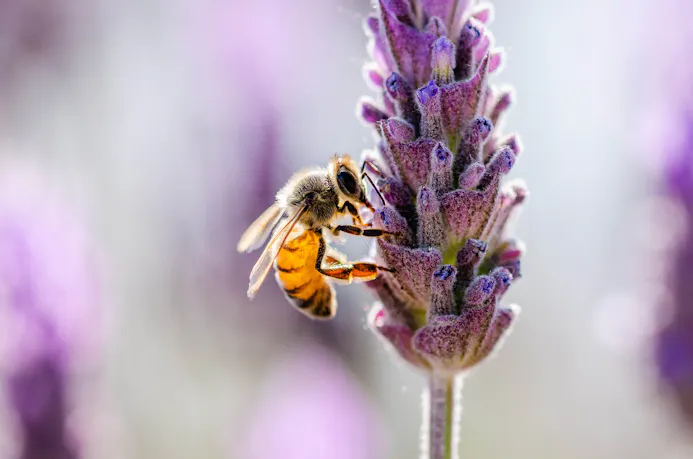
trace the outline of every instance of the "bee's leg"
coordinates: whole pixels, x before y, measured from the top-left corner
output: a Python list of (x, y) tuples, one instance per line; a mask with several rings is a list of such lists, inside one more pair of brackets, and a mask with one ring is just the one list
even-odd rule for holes
[(346, 211), (351, 215), (352, 221), (355, 225), (370, 227), (372, 223), (364, 223), (358, 211), (354, 205), (347, 201), (346, 200), (341, 208), (337, 208), (340, 213), (344, 213), (346, 209)]
[(366, 228), (362, 227), (353, 225), (339, 225), (332, 229), (333, 235), (339, 235), (340, 232), (344, 232), (352, 235), (368, 237), (380, 237), (384, 235), (388, 235), (393, 234), (382, 229)]
[[(385, 267), (379, 266), (374, 263), (366, 262), (345, 263), (335, 259), (334, 257), (326, 256), (327, 246), (323, 237), (320, 237), (318, 254), (315, 267), (317, 271), (326, 276), (334, 279), (342, 283), (349, 284), (355, 280), (362, 281), (369, 281), (375, 279), (378, 275), (380, 271), (392, 272), (393, 270)], [(338, 263), (323, 266), (323, 259), (329, 261), (334, 260)]]

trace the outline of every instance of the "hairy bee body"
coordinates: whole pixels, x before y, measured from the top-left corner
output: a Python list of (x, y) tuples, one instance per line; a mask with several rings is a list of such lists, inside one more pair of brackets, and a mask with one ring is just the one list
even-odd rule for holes
[[(330, 319), (336, 314), (337, 304), (331, 281), (348, 284), (354, 281), (364, 282), (375, 279), (381, 270), (389, 270), (370, 262), (349, 262), (327, 245), (323, 231), (336, 235), (342, 232), (353, 235), (371, 237), (381, 237), (386, 232), (364, 224), (357, 209), (364, 207), (374, 210), (366, 197), (366, 191), (356, 164), (348, 155), (334, 157), (326, 168), (315, 168), (297, 172), (277, 194), (276, 202), (260, 215), (242, 236), (237, 248), (241, 253), (256, 249), (273, 233), (271, 238), (250, 274), (248, 296), (253, 297), (273, 266), (276, 279), (293, 305), (301, 312), (314, 319)], [(337, 219), (348, 214), (352, 219), (354, 225), (339, 225)]]
[(322, 274), (317, 271), (315, 267), (318, 258), (319, 246), (319, 236), (313, 230), (307, 230), (298, 236), (287, 241), (280, 249), (275, 262), (275, 278), (284, 291), (292, 305), (309, 316), (326, 319), (335, 316), (337, 305), (333, 287)]

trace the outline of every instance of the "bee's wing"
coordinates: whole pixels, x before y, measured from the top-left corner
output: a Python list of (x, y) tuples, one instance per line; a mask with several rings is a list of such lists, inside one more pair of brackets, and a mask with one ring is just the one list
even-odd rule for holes
[(250, 276), (249, 287), (247, 293), (249, 298), (253, 297), (266, 277), (272, 266), (272, 265), (282, 246), (297, 223), (307, 208), (305, 204), (301, 209), (294, 214), (274, 235), (265, 248), (252, 270)]
[(255, 250), (261, 246), (266, 240), (283, 215), (283, 209), (275, 203), (263, 212), (248, 228), (243, 234), (237, 245), (238, 252), (249, 252)]

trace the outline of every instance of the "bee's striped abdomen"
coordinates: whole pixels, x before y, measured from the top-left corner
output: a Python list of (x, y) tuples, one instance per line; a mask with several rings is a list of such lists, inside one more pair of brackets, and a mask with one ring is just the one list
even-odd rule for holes
[(313, 318), (332, 318), (336, 311), (336, 303), (333, 288), (326, 280), (323, 275), (315, 269), (319, 246), (319, 238), (313, 231), (307, 230), (297, 237), (286, 242), (280, 250), (275, 262), (276, 276), (278, 283), (284, 290), (293, 305), (302, 312)]

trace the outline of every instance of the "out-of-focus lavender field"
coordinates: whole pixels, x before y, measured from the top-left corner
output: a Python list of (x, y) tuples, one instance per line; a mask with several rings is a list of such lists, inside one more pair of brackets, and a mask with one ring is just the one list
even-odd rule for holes
[[(363, 286), (337, 287), (340, 309), (334, 321), (315, 324), (291, 308), (271, 278), (251, 303), (246, 297), (248, 274), (258, 254), (236, 254), (239, 235), (272, 202), (276, 190), (300, 167), (325, 164), (333, 153), (359, 154), (374, 145), (371, 132), (354, 117), (357, 98), (373, 94), (361, 77), (367, 57), (362, 21), (372, 8), (367, 0), (136, 0), (81, 2), (73, 0), (0, 0), (0, 458), (39, 458), (23, 450), (33, 420), (43, 412), (56, 417), (60, 435), (73, 443), (73, 457), (100, 459), (202, 458), (215, 459), (372, 459), (417, 457), (423, 377), (390, 357), (366, 326), (366, 312), (373, 299)], [(668, 216), (659, 197), (658, 144), (670, 94), (673, 44), (680, 42), (672, 10), (641, 0), (562, 2), (496, 0), (493, 32), (509, 58), (495, 81), (514, 85), (518, 99), (505, 121), (506, 131), (521, 133), (525, 149), (510, 175), (525, 178), (532, 192), (515, 232), (527, 243), (522, 278), (505, 298), (522, 306), (523, 313), (501, 352), (465, 383), (461, 447), (464, 458), (681, 459), (693, 456), (693, 440), (652, 370), (650, 340), (662, 290), (657, 278), (662, 220)], [(351, 237), (345, 251), (355, 258), (368, 255), (369, 243)], [(53, 430), (34, 434), (48, 444), (57, 435)], [(692, 49), (680, 47), (678, 59)]]

